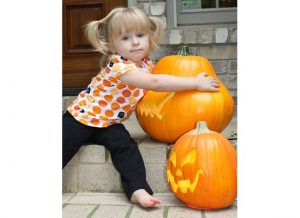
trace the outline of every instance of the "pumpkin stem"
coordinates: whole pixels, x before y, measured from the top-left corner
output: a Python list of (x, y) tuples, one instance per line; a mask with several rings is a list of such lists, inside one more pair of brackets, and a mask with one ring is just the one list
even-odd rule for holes
[(184, 56), (188, 56), (189, 54), (189, 50), (188, 46), (184, 45), (180, 48), (180, 49), (177, 55)]
[(195, 130), (194, 131), (195, 134), (205, 133), (209, 133), (212, 131), (208, 129), (206, 121), (198, 121), (196, 125), (197, 125)]

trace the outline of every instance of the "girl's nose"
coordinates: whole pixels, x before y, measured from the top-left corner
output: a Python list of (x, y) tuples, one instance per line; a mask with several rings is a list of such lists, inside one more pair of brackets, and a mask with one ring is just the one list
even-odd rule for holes
[(132, 40), (132, 45), (136, 46), (137, 45), (139, 44), (139, 41), (137, 37), (133, 37)]

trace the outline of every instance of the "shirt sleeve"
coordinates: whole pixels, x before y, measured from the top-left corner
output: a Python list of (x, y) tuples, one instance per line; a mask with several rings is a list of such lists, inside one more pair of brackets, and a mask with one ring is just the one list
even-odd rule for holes
[(136, 65), (132, 62), (125, 59), (118, 55), (112, 55), (109, 62), (108, 63), (107, 68), (109, 68), (111, 73), (113, 77), (117, 78), (127, 72), (131, 70), (133, 70), (138, 69)]

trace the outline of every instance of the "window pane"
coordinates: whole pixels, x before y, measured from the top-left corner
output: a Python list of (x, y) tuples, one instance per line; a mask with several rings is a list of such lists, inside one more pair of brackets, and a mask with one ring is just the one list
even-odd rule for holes
[(216, 4), (218, 0), (202, 0), (202, 8), (217, 8), (217, 5)]
[(182, 9), (185, 10), (197, 9), (214, 8), (220, 8), (233, 7), (237, 7), (237, 0), (181, 0)]
[(182, 5), (182, 9), (184, 10), (197, 9), (201, 9), (201, 0), (183, 0), (181, 1)]
[(237, 0), (220, 0), (219, 2), (219, 6), (220, 8), (229, 7), (237, 7)]

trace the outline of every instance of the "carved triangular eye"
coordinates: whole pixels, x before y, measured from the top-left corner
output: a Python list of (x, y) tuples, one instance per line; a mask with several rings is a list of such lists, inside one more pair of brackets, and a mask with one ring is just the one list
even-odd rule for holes
[(187, 164), (194, 164), (196, 160), (196, 150), (194, 149), (189, 153), (188, 154), (181, 164), (181, 167)]
[(169, 159), (173, 164), (174, 167), (176, 167), (176, 152), (173, 152)]

